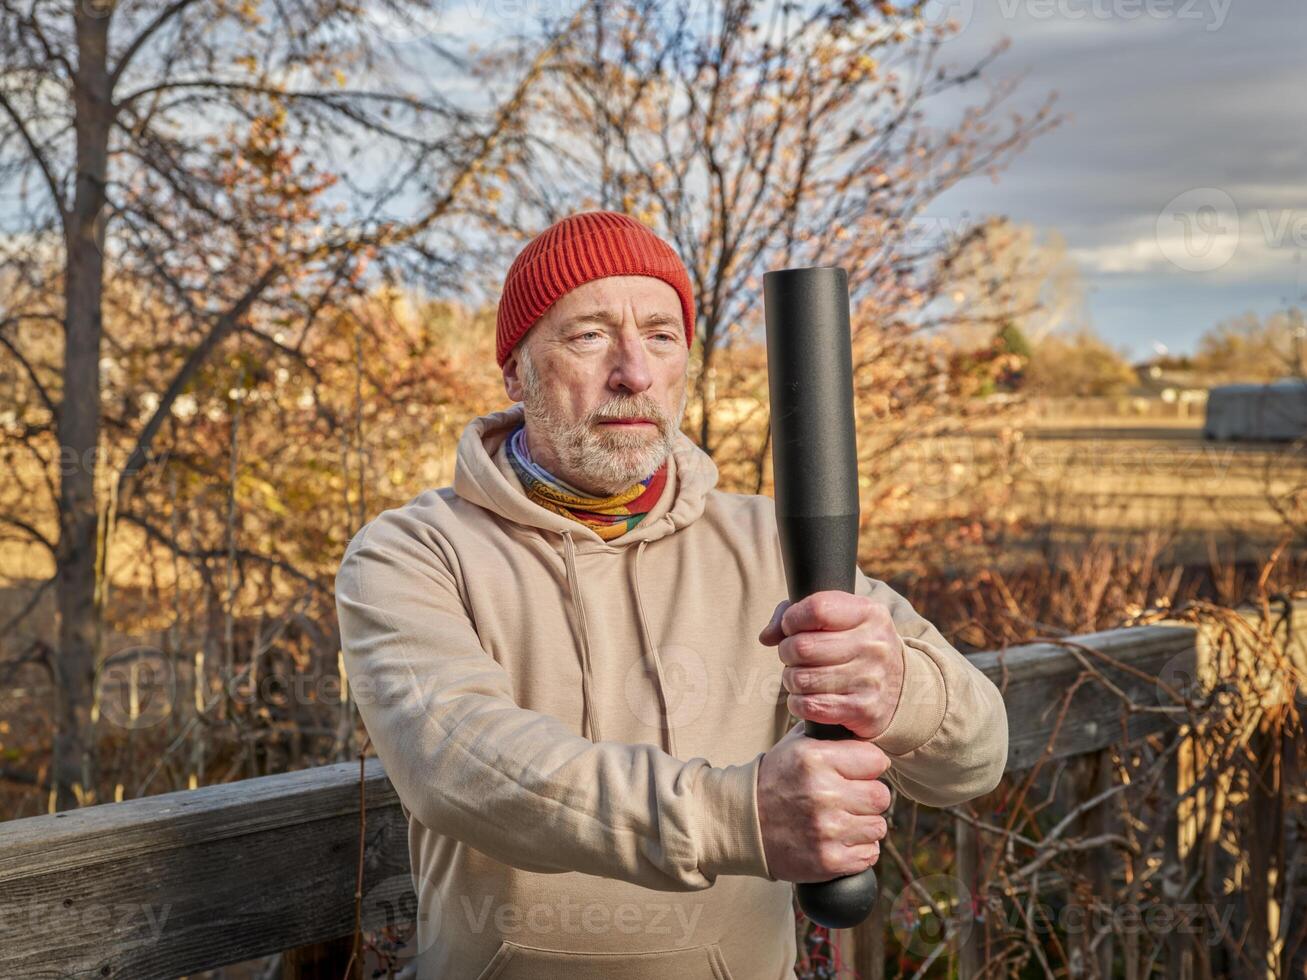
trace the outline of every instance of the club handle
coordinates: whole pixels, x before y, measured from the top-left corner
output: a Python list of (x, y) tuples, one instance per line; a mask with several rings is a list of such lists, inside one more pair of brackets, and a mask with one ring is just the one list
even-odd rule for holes
[[(777, 527), (790, 600), (794, 603), (818, 590), (855, 591), (859, 505), (847, 272), (836, 266), (767, 271), (763, 276)], [(874, 868), (859, 873), (822, 882), (798, 883), (795, 887), (800, 906), (809, 919), (828, 928), (850, 928), (870, 915), (878, 891)], [(853, 734), (844, 727), (804, 721), (805, 736), (823, 739), (852, 738)]]
[[(856, 514), (812, 519), (777, 514), (791, 602), (817, 591), (833, 590), (854, 591), (858, 519)], [(795, 883), (795, 889), (800, 908), (812, 921), (829, 929), (852, 928), (870, 916), (877, 896), (878, 882), (874, 868), (870, 867), (861, 872), (821, 882)], [(805, 719), (803, 726), (805, 736), (825, 740), (857, 737), (842, 725), (816, 723)]]

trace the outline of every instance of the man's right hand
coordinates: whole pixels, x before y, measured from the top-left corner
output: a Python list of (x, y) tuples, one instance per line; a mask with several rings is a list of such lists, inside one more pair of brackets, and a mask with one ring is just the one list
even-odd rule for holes
[(805, 737), (801, 721), (761, 759), (758, 780), (758, 808), (766, 859), (773, 878), (794, 882), (818, 882), (861, 872), (876, 863), (888, 825), (882, 814), (889, 808), (890, 788), (878, 779), (889, 767), (889, 759), (877, 745), (861, 739), (823, 740)]

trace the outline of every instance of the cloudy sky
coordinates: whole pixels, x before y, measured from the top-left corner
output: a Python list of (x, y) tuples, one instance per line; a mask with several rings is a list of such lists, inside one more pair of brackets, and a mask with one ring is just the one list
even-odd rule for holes
[[(1010, 107), (1031, 111), (1052, 91), (1065, 122), (1033, 142), (994, 182), (983, 176), (962, 183), (929, 205), (925, 219), (945, 228), (994, 213), (1064, 236), (1083, 281), (1089, 322), (1104, 336), (1136, 357), (1148, 356), (1161, 343), (1174, 352), (1192, 351), (1199, 335), (1221, 320), (1249, 311), (1263, 315), (1296, 303), (1307, 307), (1307, 81), (1304, 77), (1307, 0), (933, 0), (927, 16), (951, 16), (962, 29), (944, 45), (944, 61), (968, 66), (1004, 37), (1012, 42), (988, 73), (1022, 80)], [(439, 33), (477, 42), (504, 33), (506, 11), (517, 11), (516, 23), (554, 0), (432, 0), (430, 23), (375, 24), (384, 36)], [(951, 94), (934, 107), (942, 125), (986, 92), (976, 88)], [(0, 217), (9, 218), (7, 202), (0, 200)]]
[[(923, 218), (935, 228), (948, 228), (989, 213), (1062, 234), (1082, 278), (1088, 320), (1098, 332), (1136, 357), (1149, 356), (1159, 343), (1175, 353), (1192, 351), (1200, 334), (1222, 320), (1249, 311), (1263, 315), (1296, 303), (1307, 305), (1307, 81), (1304, 77), (1307, 0), (932, 0), (927, 18), (953, 18), (962, 28), (943, 48), (943, 61), (968, 66), (1005, 37), (1012, 43), (989, 70), (992, 78), (1022, 77), (1010, 107), (1032, 111), (1053, 91), (1064, 123), (1034, 141), (993, 183), (985, 175), (962, 183), (931, 204)], [(504, 9), (534, 10), (552, 0), (445, 0), (435, 6), (441, 31), (482, 41), (502, 30)], [(947, 125), (968, 102), (983, 99), (988, 90), (972, 87), (930, 107), (931, 118)]]
[(1305, 0), (957, 0), (943, 5), (963, 27), (944, 49), (964, 64), (1006, 35), (1012, 43), (994, 67), (999, 74), (1024, 76), (1014, 104), (1031, 109), (1052, 90), (1067, 121), (1032, 143), (994, 183), (984, 178), (957, 186), (930, 207), (943, 217), (1000, 213), (1063, 234), (1083, 278), (1090, 321), (1102, 335), (1138, 356), (1149, 355), (1156, 341), (1174, 352), (1191, 351), (1202, 332), (1220, 320), (1247, 311), (1264, 314), (1294, 303), (1307, 305), (1307, 99), (1304, 75), (1307, 9)]

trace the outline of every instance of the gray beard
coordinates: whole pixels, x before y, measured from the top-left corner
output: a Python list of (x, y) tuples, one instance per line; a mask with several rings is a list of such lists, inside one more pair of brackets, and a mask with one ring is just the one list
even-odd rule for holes
[[(564, 472), (555, 474), (560, 479), (590, 493), (607, 496), (617, 493), (643, 480), (656, 471), (672, 452), (688, 398), (688, 385), (684, 391), (675, 418), (668, 417), (652, 398), (642, 395), (615, 398), (589, 413), (577, 422), (571, 423), (556, 411), (545, 395), (533, 366), (524, 351), (519, 358), (522, 369), (525, 414), (530, 432), (552, 445)], [(599, 419), (629, 416), (646, 416), (657, 421), (658, 433), (654, 438), (643, 432), (622, 432), (596, 426)]]

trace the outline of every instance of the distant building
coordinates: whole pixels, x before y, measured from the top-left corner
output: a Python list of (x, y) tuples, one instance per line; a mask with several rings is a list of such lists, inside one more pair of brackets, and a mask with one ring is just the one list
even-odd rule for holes
[(1225, 385), (1211, 388), (1208, 393), (1203, 434), (1206, 439), (1229, 440), (1292, 440), (1307, 436), (1307, 379), (1285, 378), (1267, 384), (1247, 383)]
[(1169, 358), (1142, 362), (1131, 365), (1138, 380), (1129, 393), (1138, 397), (1157, 397), (1168, 401), (1202, 399), (1206, 397), (1207, 387), (1201, 373), (1181, 362)]
[(1131, 365), (1137, 380), (1128, 392), (1141, 410), (1160, 401), (1175, 408), (1164, 410), (1175, 413), (1175, 417), (1196, 418), (1201, 415), (1208, 395), (1208, 389), (1202, 373), (1194, 369), (1188, 359), (1164, 357)]

